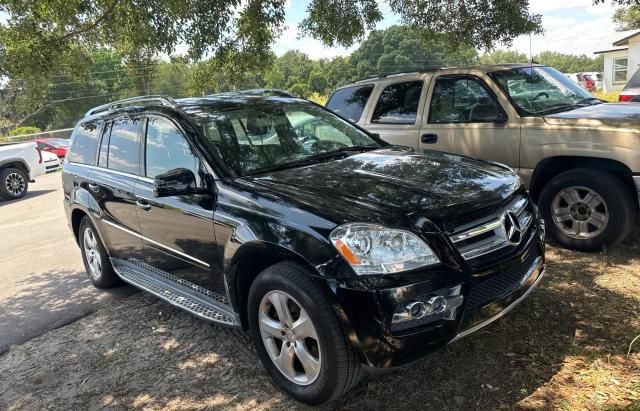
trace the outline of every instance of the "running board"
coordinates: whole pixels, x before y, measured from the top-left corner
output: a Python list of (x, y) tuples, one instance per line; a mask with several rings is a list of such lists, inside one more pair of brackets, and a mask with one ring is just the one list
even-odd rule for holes
[(137, 260), (130, 260), (110, 259), (115, 271), (122, 280), (202, 319), (230, 326), (238, 327), (240, 323), (236, 315), (228, 304), (228, 299), (209, 290)]

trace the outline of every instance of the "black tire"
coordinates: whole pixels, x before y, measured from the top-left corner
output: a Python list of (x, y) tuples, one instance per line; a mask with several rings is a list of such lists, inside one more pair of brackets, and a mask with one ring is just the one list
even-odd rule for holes
[[(259, 274), (251, 287), (248, 298), (248, 317), (252, 337), (256, 345), (258, 355), (270, 376), (277, 386), (296, 400), (312, 405), (318, 405), (335, 399), (355, 386), (362, 378), (363, 368), (357, 355), (347, 338), (334, 311), (321, 291), (310, 279), (303, 268), (291, 262), (282, 262), (269, 267)], [(300, 385), (290, 380), (278, 370), (268, 353), (259, 328), (259, 311), (261, 302), (264, 296), (271, 291), (282, 291), (294, 298), (309, 315), (317, 332), (320, 349), (320, 370), (316, 379), (310, 385)]]
[[(89, 218), (85, 216), (81, 221), (78, 234), (80, 247), (83, 261), (87, 274), (93, 285), (98, 288), (111, 288), (122, 284), (122, 280), (116, 274), (110, 262), (109, 257), (106, 251), (95, 227), (92, 223)], [(85, 236), (89, 229), (94, 236), (95, 242), (95, 249), (100, 258), (101, 264), (101, 270), (97, 271), (93, 270), (90, 264), (85, 245)]]
[[(551, 239), (566, 248), (584, 251), (596, 251), (616, 244), (625, 239), (635, 225), (637, 209), (635, 201), (630, 189), (626, 187), (620, 179), (608, 171), (581, 168), (577, 168), (561, 173), (550, 181), (542, 190), (539, 201), (540, 210), (546, 223), (547, 231)], [(604, 200), (608, 213), (608, 221), (602, 231), (592, 238), (576, 238), (566, 234), (558, 225), (553, 216), (553, 201), (557, 194), (570, 187), (584, 187), (594, 191)]]
[[(10, 167), (5, 169), (0, 170), (0, 197), (7, 199), (18, 199), (24, 197), (28, 191), (29, 181), (28, 175), (23, 171), (17, 168)], [(19, 182), (20, 185), (16, 187), (14, 182)]]

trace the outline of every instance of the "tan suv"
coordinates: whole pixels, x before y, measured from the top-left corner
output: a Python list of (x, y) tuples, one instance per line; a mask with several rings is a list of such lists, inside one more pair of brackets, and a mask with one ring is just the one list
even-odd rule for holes
[(584, 250), (595, 250), (615, 243), (626, 237), (635, 224), (640, 193), (640, 104), (604, 104), (554, 68), (540, 65), (510, 64), (451, 68), (429, 68), (409, 73), (395, 73), (361, 80), (336, 90), (327, 103), (328, 108), (393, 144), (409, 146), (419, 151), (438, 150), (471, 156), (508, 165), (517, 171), (539, 205), (551, 237), (565, 247)]

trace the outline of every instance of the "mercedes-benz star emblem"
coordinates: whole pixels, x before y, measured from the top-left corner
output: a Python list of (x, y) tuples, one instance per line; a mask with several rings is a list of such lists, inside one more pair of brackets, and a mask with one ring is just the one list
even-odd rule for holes
[(503, 217), (503, 226), (507, 241), (513, 245), (517, 245), (521, 242), (522, 236), (522, 230), (520, 224), (516, 215), (512, 212), (506, 212)]

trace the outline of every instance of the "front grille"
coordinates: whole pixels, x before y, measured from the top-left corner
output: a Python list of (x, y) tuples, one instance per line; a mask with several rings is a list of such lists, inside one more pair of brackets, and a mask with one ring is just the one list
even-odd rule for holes
[[(476, 259), (486, 259), (482, 256), (501, 254), (507, 254), (513, 247), (518, 245), (528, 237), (528, 230), (533, 225), (534, 213), (527, 196), (518, 195), (505, 206), (494, 209), (491, 213), (480, 216), (474, 215), (477, 219), (466, 218), (462, 221), (458, 221), (450, 236), (452, 241), (464, 259), (474, 265)], [(512, 220), (516, 220), (521, 231), (518, 241), (514, 243), (506, 231), (505, 221), (511, 215)], [(498, 252), (504, 249), (508, 250), (505, 252)]]
[(467, 300), (467, 308), (473, 308), (481, 307), (493, 301), (501, 298), (509, 294), (519, 287), (525, 279), (525, 277), (536, 261), (540, 254), (536, 251), (532, 251), (523, 262), (504, 271), (498, 273), (488, 278), (472, 288)]

